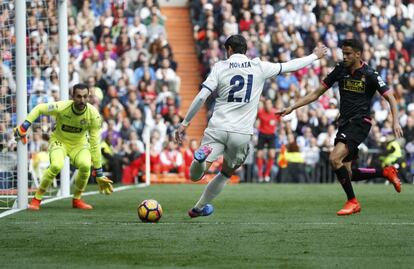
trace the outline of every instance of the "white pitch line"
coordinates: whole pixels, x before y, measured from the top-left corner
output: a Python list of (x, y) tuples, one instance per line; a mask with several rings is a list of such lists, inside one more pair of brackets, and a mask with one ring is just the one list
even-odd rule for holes
[[(333, 225), (382, 225), (414, 225), (414, 223), (350, 223), (300, 223), (294, 223), (293, 225), (328, 225), (326, 226)], [(195, 222), (190, 224), (201, 224), (205, 225), (209, 224), (226, 225), (228, 224), (233, 225), (285, 225), (289, 223), (276, 222), (272, 222), (268, 223), (265, 222), (261, 223), (248, 222), (244, 223), (225, 223), (227, 222), (219, 223), (200, 223)], [(174, 224), (180, 224), (178, 223), (171, 223)], [(170, 223), (166, 223), (164, 224), (168, 224)], [(292, 223), (288, 224), (292, 225)], [(186, 223), (181, 223), (184, 224)]]
[[(360, 225), (369, 226), (414, 226), (414, 223), (407, 222), (397, 223), (392, 222), (390, 223), (351, 223), (353, 224), (345, 223), (331, 223), (327, 222), (325, 223), (321, 222), (295, 223), (269, 222), (270, 223), (260, 222), (243, 222), (239, 223), (235, 222), (196, 222), (189, 220), (187, 223), (186, 221), (180, 222), (169, 222), (147, 223), (143, 223), (137, 219), (137, 221), (125, 222), (115, 222), (115, 224), (119, 226), (125, 226), (148, 225), (159, 225), (163, 226), (176, 225), (185, 225), (189, 226), (204, 225), (247, 225), (251, 226), (272, 225), (277, 225), (284, 226), (288, 224), (292, 226), (298, 225), (305, 226), (316, 226), (314, 225), (322, 226), (351, 225), (356, 226)], [(75, 223), (78, 225), (96, 225), (98, 222), (84, 222), (80, 223), (72, 222), (68, 222), (59, 224), (63, 225), (67, 225), (71, 226)], [(104, 224), (113, 225), (114, 222), (100, 222), (98, 223), (104, 225)], [(24, 224), (28, 222), (23, 221), (18, 221), (12, 223), (17, 224)], [(35, 225), (41, 222), (31, 222), (31, 224)]]
[(23, 210), (26, 210), (24, 209), (10, 209), (12, 210), (8, 210), (0, 214), (0, 218), (2, 218), (10, 215), (13, 214), (17, 213)]
[[(332, 225), (332, 226), (339, 225), (350, 225), (348, 226), (354, 225), (383, 226), (414, 226), (414, 223), (407, 222), (399, 223), (393, 223), (395, 222), (387, 223), (341, 223), (319, 222), (299, 223), (301, 222), (295, 223), (273, 222), (243, 222), (239, 223), (235, 222), (193, 222), (189, 220), (188, 222), (170, 222), (148, 223), (141, 223), (138, 219), (136, 224), (135, 222), (121, 223), (117, 222), (116, 225), (126, 225), (126, 226), (139, 224), (148, 225), (146, 224), (161, 225), (287, 225), (285, 224), (294, 225), (306, 225), (310, 226), (317, 225), (323, 225), (327, 226)], [(93, 223), (83, 223), (85, 225), (89, 225)]]
[[(144, 183), (139, 183), (141, 184), (124, 186), (114, 188), (114, 192), (116, 192), (137, 188), (143, 188), (147, 186), (149, 186)], [(2, 213), (0, 213), (0, 219), (7, 216), (17, 213), (23, 210), (26, 210), (26, 208), (22, 209), (14, 209), (8, 210)], [(71, 197), (71, 195), (69, 196), (61, 196), (48, 199), (42, 201), (42, 204), (46, 204)], [(89, 191), (91, 192), (86, 192), (81, 195), (83, 196), (88, 196), (92, 195), (99, 194), (99, 191)]]

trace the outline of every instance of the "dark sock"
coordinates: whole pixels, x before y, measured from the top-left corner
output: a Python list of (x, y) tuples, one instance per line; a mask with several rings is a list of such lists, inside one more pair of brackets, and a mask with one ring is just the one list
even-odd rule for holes
[(383, 177), (383, 169), (369, 168), (358, 168), (352, 170), (352, 181), (357, 181), (369, 179), (378, 178)]
[(346, 193), (348, 200), (355, 198), (355, 196), (350, 178), (348, 171), (345, 166), (343, 166), (336, 170), (335, 169), (335, 173), (344, 190)]
[(231, 178), (231, 175), (226, 174), (222, 169), (220, 172), (224, 177), (225, 177), (229, 179)]

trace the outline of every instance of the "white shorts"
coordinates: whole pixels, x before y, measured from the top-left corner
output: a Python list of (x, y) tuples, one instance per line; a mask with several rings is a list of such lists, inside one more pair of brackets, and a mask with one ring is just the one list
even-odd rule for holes
[(249, 143), (251, 139), (251, 135), (231, 132), (207, 128), (204, 133), (204, 135), (201, 142), (201, 146), (208, 145), (212, 148), (212, 152), (210, 154), (207, 158), (206, 162), (213, 162), (217, 160), (220, 155), (223, 155), (225, 161), (229, 168), (233, 169), (238, 167), (244, 163), (248, 155), (250, 147), (249, 148)]

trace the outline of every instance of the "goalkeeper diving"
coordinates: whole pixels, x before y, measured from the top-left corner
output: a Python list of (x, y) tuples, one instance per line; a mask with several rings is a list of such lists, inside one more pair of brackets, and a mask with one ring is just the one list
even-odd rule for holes
[(112, 181), (103, 175), (103, 171), (101, 161), (101, 155), (100, 140), (102, 120), (100, 115), (96, 108), (87, 103), (89, 95), (89, 89), (87, 85), (83, 84), (77, 84), (73, 86), (72, 100), (53, 102), (41, 104), (37, 105), (28, 115), (25, 121), (14, 129), (14, 133), (17, 140), (20, 140), (23, 144), (27, 143), (27, 131), (33, 122), (41, 115), (50, 115), (56, 118), (56, 124), (50, 138), (48, 151), (50, 160), (50, 165), (44, 173), (39, 186), (34, 197), (29, 204), (28, 208), (32, 210), (39, 210), (42, 196), (63, 167), (65, 156), (69, 156), (71, 164), (78, 169), (78, 173), (74, 183), (74, 189), (72, 207), (87, 210), (94, 208), (81, 199), (82, 192), (85, 190), (91, 171), (91, 166), (93, 166), (100, 193), (109, 194), (113, 193)]

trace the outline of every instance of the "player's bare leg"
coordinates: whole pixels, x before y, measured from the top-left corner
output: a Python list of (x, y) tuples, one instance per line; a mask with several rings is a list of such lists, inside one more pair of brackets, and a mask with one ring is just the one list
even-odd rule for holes
[(238, 167), (233, 169), (228, 167), (226, 160), (223, 161), (222, 171), (217, 174), (208, 184), (205, 189), (199, 200), (196, 204), (194, 208), (190, 209), (188, 213), (191, 218), (202, 216), (207, 216), (212, 214), (215, 208), (210, 204), (213, 199), (220, 193), (228, 181), (230, 180), (231, 176)]

